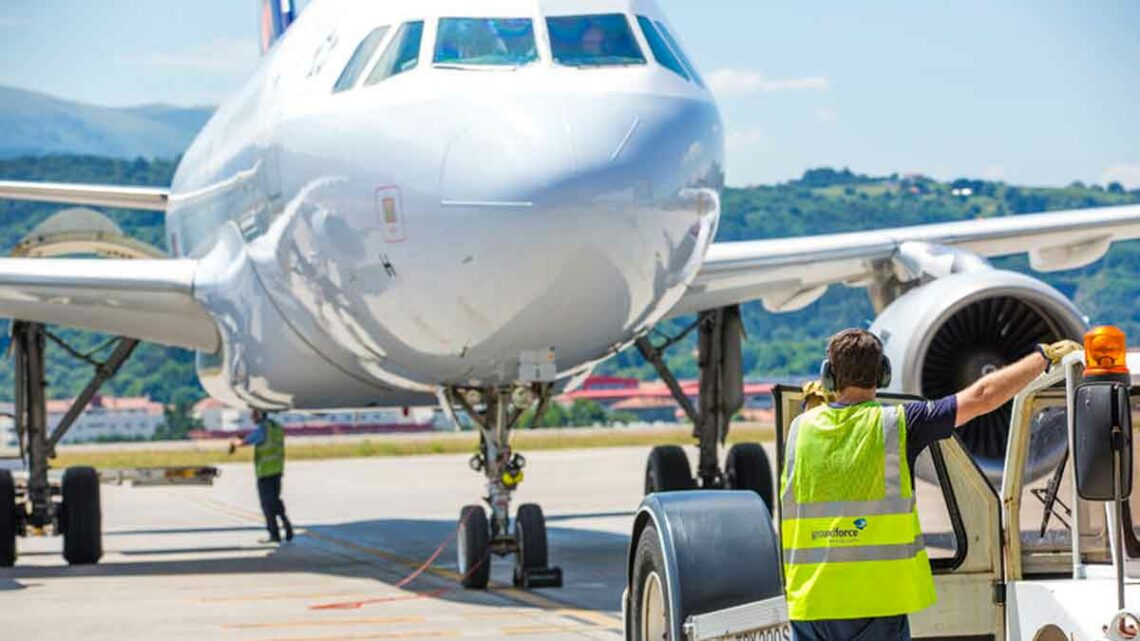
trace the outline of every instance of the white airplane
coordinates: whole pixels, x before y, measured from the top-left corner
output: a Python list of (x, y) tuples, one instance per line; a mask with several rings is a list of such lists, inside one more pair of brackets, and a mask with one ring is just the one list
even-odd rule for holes
[[(472, 414), (483, 436), (473, 467), (486, 475), (490, 521), (482, 506), (468, 506), (461, 515), (460, 570), (469, 588), (487, 585), (488, 553), (516, 556), (516, 581), (531, 586), (548, 580), (545, 527), (538, 506), (523, 506), (512, 520), (509, 502), (524, 463), (508, 442), (523, 410), (583, 381), (596, 364), (635, 343), (672, 380), (647, 332), (663, 319), (700, 313), (702, 407), (689, 406), (701, 447), (700, 484), (771, 491), (769, 465), (757, 448), (734, 448), (723, 471), (716, 454), (739, 402), (739, 303), (758, 300), (774, 312), (803, 309), (833, 284), (868, 287), (880, 316), (876, 325), (895, 364), (895, 390), (936, 397), (1017, 356), (1037, 342), (1082, 334), (1086, 321), (1063, 295), (1031, 277), (990, 268), (983, 258), (1026, 253), (1037, 270), (1069, 269), (1099, 260), (1113, 241), (1140, 237), (1140, 209), (1137, 205), (781, 240), (715, 243), (724, 173), (724, 132), (717, 105), (664, 15), (653, 0), (424, 0), (409, 3), (315, 0), (295, 22), (288, 0), (264, 2), (264, 63), (238, 93), (223, 104), (186, 153), (169, 189), (0, 182), (0, 197), (165, 211), (170, 259), (0, 258), (0, 316), (58, 324), (197, 350), (199, 378), (210, 395), (228, 403), (272, 410), (440, 403)], [(659, 447), (649, 457), (647, 491), (695, 486), (684, 452)], [(982, 437), (968, 444), (984, 465), (996, 465), (1005, 445)], [(1059, 456), (1054, 444), (1037, 455), (1045, 468)]]

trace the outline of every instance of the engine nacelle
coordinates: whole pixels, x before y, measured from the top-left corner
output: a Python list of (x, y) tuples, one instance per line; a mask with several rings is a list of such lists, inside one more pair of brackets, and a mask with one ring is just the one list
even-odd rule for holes
[[(1026, 356), (1038, 343), (1049, 343), (1066, 338), (1080, 340), (1088, 325), (1079, 311), (1066, 297), (1045, 283), (1017, 272), (987, 269), (949, 275), (912, 290), (892, 302), (876, 320), (871, 329), (883, 339), (885, 352), (891, 359), (894, 376), (891, 391), (935, 399), (958, 392), (986, 374)], [(975, 419), (960, 430), (960, 437), (986, 475), (998, 486), (1002, 477), (1012, 408), (1012, 402), (989, 414)], [(1034, 480), (1053, 470), (1067, 448), (1065, 416), (1063, 412), (1043, 412), (1035, 418), (1026, 476)], [(915, 471), (924, 478), (929, 474), (920, 469)]]

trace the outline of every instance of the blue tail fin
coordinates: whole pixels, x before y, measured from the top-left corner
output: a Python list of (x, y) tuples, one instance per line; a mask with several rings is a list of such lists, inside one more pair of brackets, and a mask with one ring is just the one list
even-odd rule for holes
[(261, 23), (261, 49), (263, 54), (268, 51), (271, 47), (284, 33), (292, 23), (296, 16), (293, 0), (262, 0)]

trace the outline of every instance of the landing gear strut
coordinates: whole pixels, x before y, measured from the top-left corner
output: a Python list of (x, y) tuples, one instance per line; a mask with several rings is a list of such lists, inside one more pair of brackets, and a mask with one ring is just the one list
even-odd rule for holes
[(520, 506), (511, 529), (510, 508), (511, 495), (523, 480), (526, 461), (522, 455), (513, 452), (510, 445), (510, 433), (517, 425), (523, 413), (537, 401), (534, 423), (541, 417), (550, 398), (552, 388), (547, 383), (506, 388), (448, 388), (444, 395), (445, 406), (453, 415), (456, 408), (463, 409), (480, 431), (480, 450), (470, 461), (471, 469), (485, 474), (487, 491), (484, 501), (490, 508), (490, 519), (482, 505), (467, 505), (461, 511), (458, 538), (458, 566), (464, 588), (486, 589), (490, 576), (491, 555), (502, 557), (514, 554), (516, 558), (513, 581), (517, 587), (562, 587), (561, 568), (549, 567), (545, 521), (541, 508), (533, 503)]
[[(21, 451), (28, 471), (27, 483), (22, 486), (14, 483), (10, 474), (0, 476), (0, 567), (15, 563), (15, 535), (54, 533), (64, 536), (64, 557), (72, 565), (96, 564), (102, 556), (102, 533), (99, 477), (94, 469), (86, 467), (69, 468), (65, 472), (61, 486), (53, 486), (49, 479), (50, 459), (55, 458), (55, 448), (103, 384), (116, 373), (138, 344), (136, 339), (119, 338), (107, 359), (102, 362), (93, 360), (89, 354), (81, 354), (48, 331), (39, 323), (16, 321), (12, 323), (12, 354), (15, 372), (15, 424)], [(87, 362), (95, 368), (95, 374), (56, 427), (49, 434), (46, 407), (45, 354), (48, 339), (76, 358)]]
[[(719, 461), (719, 448), (724, 445), (729, 432), (733, 415), (744, 406), (742, 351), (743, 328), (739, 305), (700, 312), (696, 321), (677, 336), (657, 345), (644, 336), (635, 342), (644, 359), (652, 364), (694, 426), (693, 437), (697, 439), (699, 452), (696, 480), (692, 477), (685, 453), (675, 446), (660, 446), (651, 452), (646, 471), (646, 493), (692, 489), (698, 486), (705, 489), (747, 489), (755, 491), (771, 509), (773, 497), (773, 482), (767, 456), (758, 444), (736, 444), (728, 453), (726, 469), (722, 471)], [(666, 364), (664, 354), (667, 349), (682, 340), (694, 330), (698, 331), (699, 394), (697, 406), (692, 402)]]

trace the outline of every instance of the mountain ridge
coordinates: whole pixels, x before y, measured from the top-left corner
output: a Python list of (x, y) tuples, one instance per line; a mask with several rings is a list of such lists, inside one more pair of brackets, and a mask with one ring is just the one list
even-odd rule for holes
[(139, 158), (170, 158), (180, 156), (212, 114), (213, 107), (182, 107), (160, 104), (154, 104), (123, 108), (109, 108), (69, 100), (34, 91), (8, 86), (0, 87), (0, 158), (62, 154), (128, 159)]

